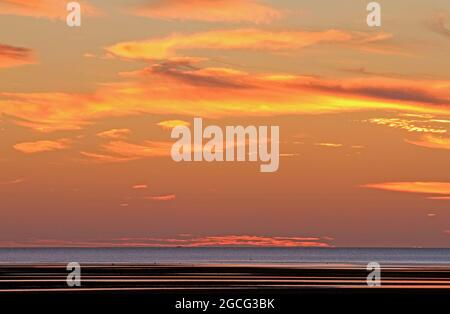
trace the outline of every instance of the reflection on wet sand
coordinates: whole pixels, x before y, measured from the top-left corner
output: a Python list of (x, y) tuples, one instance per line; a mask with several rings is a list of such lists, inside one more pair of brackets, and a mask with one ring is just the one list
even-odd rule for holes
[[(313, 289), (374, 289), (366, 285), (367, 272), (364, 265), (334, 264), (312, 264), (292, 265), (262, 264), (254, 265), (230, 264), (226, 265), (138, 264), (82, 264), (81, 279), (81, 287), (68, 287), (66, 283), (68, 272), (65, 264), (1, 264), (0, 269), (0, 292), (5, 293), (43, 291), (51, 292), (66, 291), (128, 291), (184, 291), (207, 290), (278, 290), (299, 291)], [(383, 267), (381, 277), (381, 286), (375, 289), (434, 289), (450, 292), (450, 265), (392, 265)]]

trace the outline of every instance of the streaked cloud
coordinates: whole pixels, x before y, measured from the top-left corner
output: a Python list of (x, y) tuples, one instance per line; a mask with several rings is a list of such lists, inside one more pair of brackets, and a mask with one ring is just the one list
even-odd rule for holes
[(133, 185), (132, 188), (133, 189), (146, 189), (149, 187), (145, 184), (135, 184), (137, 185)]
[(436, 199), (447, 199), (450, 195), (450, 182), (422, 182), (392, 182), (369, 184), (363, 185), (363, 187), (391, 191), (424, 194), (428, 194), (429, 198)]
[[(166, 59), (177, 56), (179, 52), (186, 50), (200, 49), (205, 50), (255, 50), (276, 52), (285, 51), (295, 51), (303, 48), (320, 44), (341, 43), (357, 49), (366, 49), (371, 46), (375, 47), (380, 43), (391, 37), (389, 34), (379, 33), (375, 34), (371, 33), (354, 32), (332, 29), (321, 31), (273, 31), (249, 28), (241, 29), (217, 30), (187, 34), (173, 34), (166, 37), (137, 41), (122, 42), (106, 48), (108, 52), (116, 56), (128, 59), (143, 60), (159, 60)], [(385, 52), (389, 51), (386, 47)]]
[(163, 157), (170, 156), (170, 151), (173, 144), (172, 142), (168, 142), (146, 141), (140, 144), (136, 144), (123, 141), (112, 141), (105, 144), (101, 145), (101, 152), (81, 152), (82, 155), (98, 162), (122, 162), (153, 157)]
[(439, 12), (434, 15), (431, 19), (429, 24), (432, 30), (450, 39), (450, 15), (446, 12)]
[(145, 199), (153, 201), (169, 201), (177, 199), (175, 194), (168, 194), (166, 195), (159, 195), (149, 196), (145, 197)]
[(6, 181), (0, 181), (0, 185), (13, 185), (21, 183), (23, 183), (25, 180), (21, 178), (17, 178), (19, 179), (15, 179)]
[(126, 162), (138, 159), (138, 158), (129, 157), (117, 156), (107, 155), (109, 154), (96, 153), (81, 151), (80, 154), (85, 157), (86, 157), (88, 161), (99, 163), (113, 163)]
[(251, 235), (228, 235), (206, 236), (196, 236), (188, 234), (174, 237), (125, 237), (108, 240), (93, 240), (77, 241), (44, 239), (40, 239), (17, 241), (0, 241), (0, 247), (96, 247), (330, 247), (332, 238), (327, 237), (273, 236)]
[(113, 139), (124, 139), (128, 137), (131, 133), (131, 130), (129, 129), (112, 129), (108, 130), (97, 133), (97, 137), (98, 136), (102, 138)]
[(65, 149), (69, 147), (71, 141), (67, 139), (61, 139), (57, 140), (46, 140), (31, 142), (25, 142), (16, 144), (12, 147), (20, 152), (29, 154), (45, 152), (61, 150)]
[[(66, 4), (69, 2), (58, 0), (0, 0), (0, 15), (13, 15), (53, 19), (65, 19), (67, 15)], [(101, 14), (98, 10), (86, 1), (79, 1), (83, 11), (83, 15), (88, 16), (93, 16)]]
[(343, 144), (335, 143), (315, 143), (316, 146), (320, 146), (327, 147), (336, 148), (343, 147)]
[(35, 63), (35, 62), (32, 50), (30, 49), (2, 44), (0, 44), (0, 68), (5, 67), (12, 67)]
[(415, 120), (399, 118), (374, 118), (367, 120), (371, 123), (388, 126), (394, 128), (402, 129), (410, 132), (429, 133), (436, 133), (438, 134), (447, 133), (447, 129), (443, 128), (438, 128), (440, 127), (430, 125), (430, 123), (437, 122), (439, 120)]
[(180, 120), (166, 120), (158, 123), (156, 124), (164, 129), (170, 130), (178, 126), (190, 126), (190, 123), (186, 121)]
[(353, 78), (336, 80), (312, 76), (249, 73), (227, 68), (199, 68), (185, 61), (181, 64), (177, 61), (149, 66), (143, 70), (124, 74), (124, 81), (113, 83), (105, 83), (91, 94), (61, 93), (0, 93), (0, 109), (13, 123), (43, 132), (80, 129), (103, 118), (148, 114), (168, 114), (210, 117), (220, 117), (241, 114), (249, 116), (263, 116), (293, 114), (320, 114), (377, 110), (381, 111), (392, 110), (402, 113), (432, 114), (438, 116), (450, 116), (450, 81), (390, 79), (382, 78)]
[(450, 150), (450, 137), (439, 136), (428, 134), (423, 136), (416, 140), (404, 140), (408, 143), (419, 146), (428, 148), (441, 149)]
[(159, 0), (146, 4), (142, 5), (133, 11), (134, 14), (153, 18), (177, 20), (193, 20), (211, 22), (240, 22), (267, 23), (279, 18), (282, 14), (280, 10), (274, 8), (264, 4), (259, 3), (254, 0)]

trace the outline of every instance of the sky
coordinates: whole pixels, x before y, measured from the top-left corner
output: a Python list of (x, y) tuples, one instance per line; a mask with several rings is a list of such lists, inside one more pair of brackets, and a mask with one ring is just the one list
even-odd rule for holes
[[(0, 0), (0, 247), (55, 246), (220, 246), (383, 247), (450, 247), (450, 2), (446, 0), (381, 1), (382, 27), (367, 26), (367, 1), (233, 0), (183, 0), (81, 1), (82, 27), (69, 27), (66, 23), (66, 0)], [(191, 126), (195, 117), (202, 117), (204, 125), (280, 126), (280, 164), (277, 172), (261, 173), (255, 162), (176, 162), (171, 159), (171, 130), (178, 125)]]

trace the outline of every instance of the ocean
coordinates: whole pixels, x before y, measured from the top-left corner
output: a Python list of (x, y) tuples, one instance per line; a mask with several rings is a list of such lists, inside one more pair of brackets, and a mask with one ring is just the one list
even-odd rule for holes
[(255, 248), (210, 247), (206, 248), (0, 248), (0, 263), (66, 263), (70, 262), (89, 263), (129, 263), (182, 264), (294, 264), (298, 263), (343, 264), (366, 264), (370, 262), (377, 262), (381, 264), (428, 265), (450, 265), (450, 249), (412, 248)]

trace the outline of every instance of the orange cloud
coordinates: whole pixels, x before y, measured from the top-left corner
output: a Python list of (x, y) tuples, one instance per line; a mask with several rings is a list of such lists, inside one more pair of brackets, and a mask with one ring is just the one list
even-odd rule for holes
[(125, 162), (135, 160), (138, 158), (127, 157), (115, 156), (104, 154), (95, 153), (82, 151), (80, 154), (85, 157), (87, 157), (89, 161), (93, 161), (99, 163), (112, 163)]
[(136, 15), (144, 16), (161, 19), (190, 20), (194, 20), (212, 22), (240, 22), (267, 23), (282, 16), (280, 11), (267, 5), (261, 4), (253, 0), (159, 0), (146, 5), (141, 6), (137, 9), (133, 11)]
[(343, 144), (333, 143), (315, 143), (316, 146), (321, 146), (325, 147), (338, 148), (343, 146)]
[(108, 240), (71, 241), (46, 239), (22, 241), (0, 241), (0, 247), (331, 247), (329, 243), (332, 239), (328, 237), (288, 237), (266, 236), (242, 235), (197, 236), (186, 235), (178, 235), (180, 236), (167, 238), (143, 237), (126, 237)]
[(450, 150), (450, 138), (448, 137), (440, 137), (432, 135), (426, 135), (417, 140), (404, 140), (407, 142), (414, 145), (430, 148)]
[(150, 200), (155, 201), (169, 201), (177, 199), (175, 198), (177, 197), (173, 194), (169, 194), (167, 195), (150, 196), (144, 198)]
[(133, 185), (132, 188), (135, 189), (146, 189), (148, 186), (145, 184), (135, 184), (137, 185)]
[(49, 93), (0, 93), (0, 111), (15, 124), (45, 132), (60, 130), (80, 129), (97, 120), (107, 117), (118, 117), (144, 114), (168, 114), (209, 117), (213, 118), (234, 115), (261, 116), (299, 114), (318, 114), (363, 111), (396, 111), (400, 113), (431, 114), (438, 116), (450, 116), (450, 81), (436, 80), (414, 80), (370, 77), (335, 80), (331, 79), (297, 75), (286, 75), (274, 73), (249, 73), (228, 68), (200, 68), (190, 61), (177, 59), (156, 63), (142, 70), (122, 74), (124, 81), (116, 83), (105, 83), (92, 94)]
[(167, 142), (146, 141), (141, 144), (135, 144), (122, 141), (112, 141), (102, 146), (102, 153), (81, 152), (82, 155), (98, 162), (123, 162), (145, 158), (170, 156), (170, 153), (173, 143)]
[(385, 125), (394, 128), (402, 129), (410, 132), (429, 133), (434, 133), (438, 134), (447, 133), (447, 129), (428, 125), (431, 122), (439, 122), (439, 120), (432, 119), (420, 120), (415, 119), (415, 120), (399, 118), (374, 118), (369, 120), (370, 123), (381, 125)]
[(391, 191), (412, 193), (429, 194), (434, 194), (438, 196), (431, 196), (428, 198), (445, 198), (450, 197), (450, 182), (388, 182), (384, 183), (369, 184), (362, 186), (364, 187), (384, 190)]
[[(70, 1), (50, 0), (0, 0), (0, 15), (13, 15), (35, 17), (39, 18), (60, 19), (65, 20), (68, 13), (66, 9), (66, 4)], [(99, 11), (85, 1), (78, 1), (81, 6), (83, 16), (94, 16), (99, 14)]]
[(8, 45), (0, 44), (0, 68), (5, 67), (13, 67), (22, 65), (31, 64), (35, 63), (35, 61), (31, 50), (26, 48), (10, 46)]
[(96, 135), (102, 138), (113, 139), (123, 139), (127, 138), (130, 133), (131, 135), (131, 130), (127, 129), (111, 129), (109, 130), (98, 133)]
[(323, 31), (272, 31), (248, 28), (247, 29), (216, 30), (190, 34), (173, 34), (167, 37), (138, 41), (122, 42), (106, 48), (108, 52), (116, 56), (129, 59), (144, 60), (158, 60), (176, 57), (179, 51), (197, 49), (208, 50), (252, 50), (271, 51), (273, 52), (295, 50), (319, 44), (328, 43), (344, 43), (357, 48), (361, 48), (371, 46), (390, 38), (390, 34), (377, 34), (345, 31), (332, 29)]
[(432, 17), (432, 18), (429, 24), (432, 30), (448, 38), (450, 38), (450, 15), (446, 12), (441, 12), (436, 14)]
[(178, 126), (190, 126), (190, 123), (186, 121), (180, 120), (165, 120), (167, 121), (162, 121), (156, 124), (164, 129), (168, 129), (169, 130), (174, 128)]
[(68, 148), (70, 141), (67, 139), (62, 139), (54, 141), (47, 140), (31, 142), (27, 142), (15, 144), (13, 148), (21, 152), (29, 154), (36, 153), (52, 151), (60, 150)]
[(189, 235), (173, 238), (164, 239), (150, 238), (127, 238), (119, 239), (125, 242), (131, 242), (135, 244), (147, 245), (144, 243), (152, 242), (158, 246), (169, 247), (177, 246), (188, 247), (210, 247), (214, 246), (249, 247), (329, 247), (329, 239), (325, 237), (288, 237), (244, 235), (230, 235), (208, 236), (197, 237)]
[(8, 181), (0, 181), (0, 185), (12, 185), (22, 183), (26, 180), (20, 178), (18, 179), (16, 179)]

